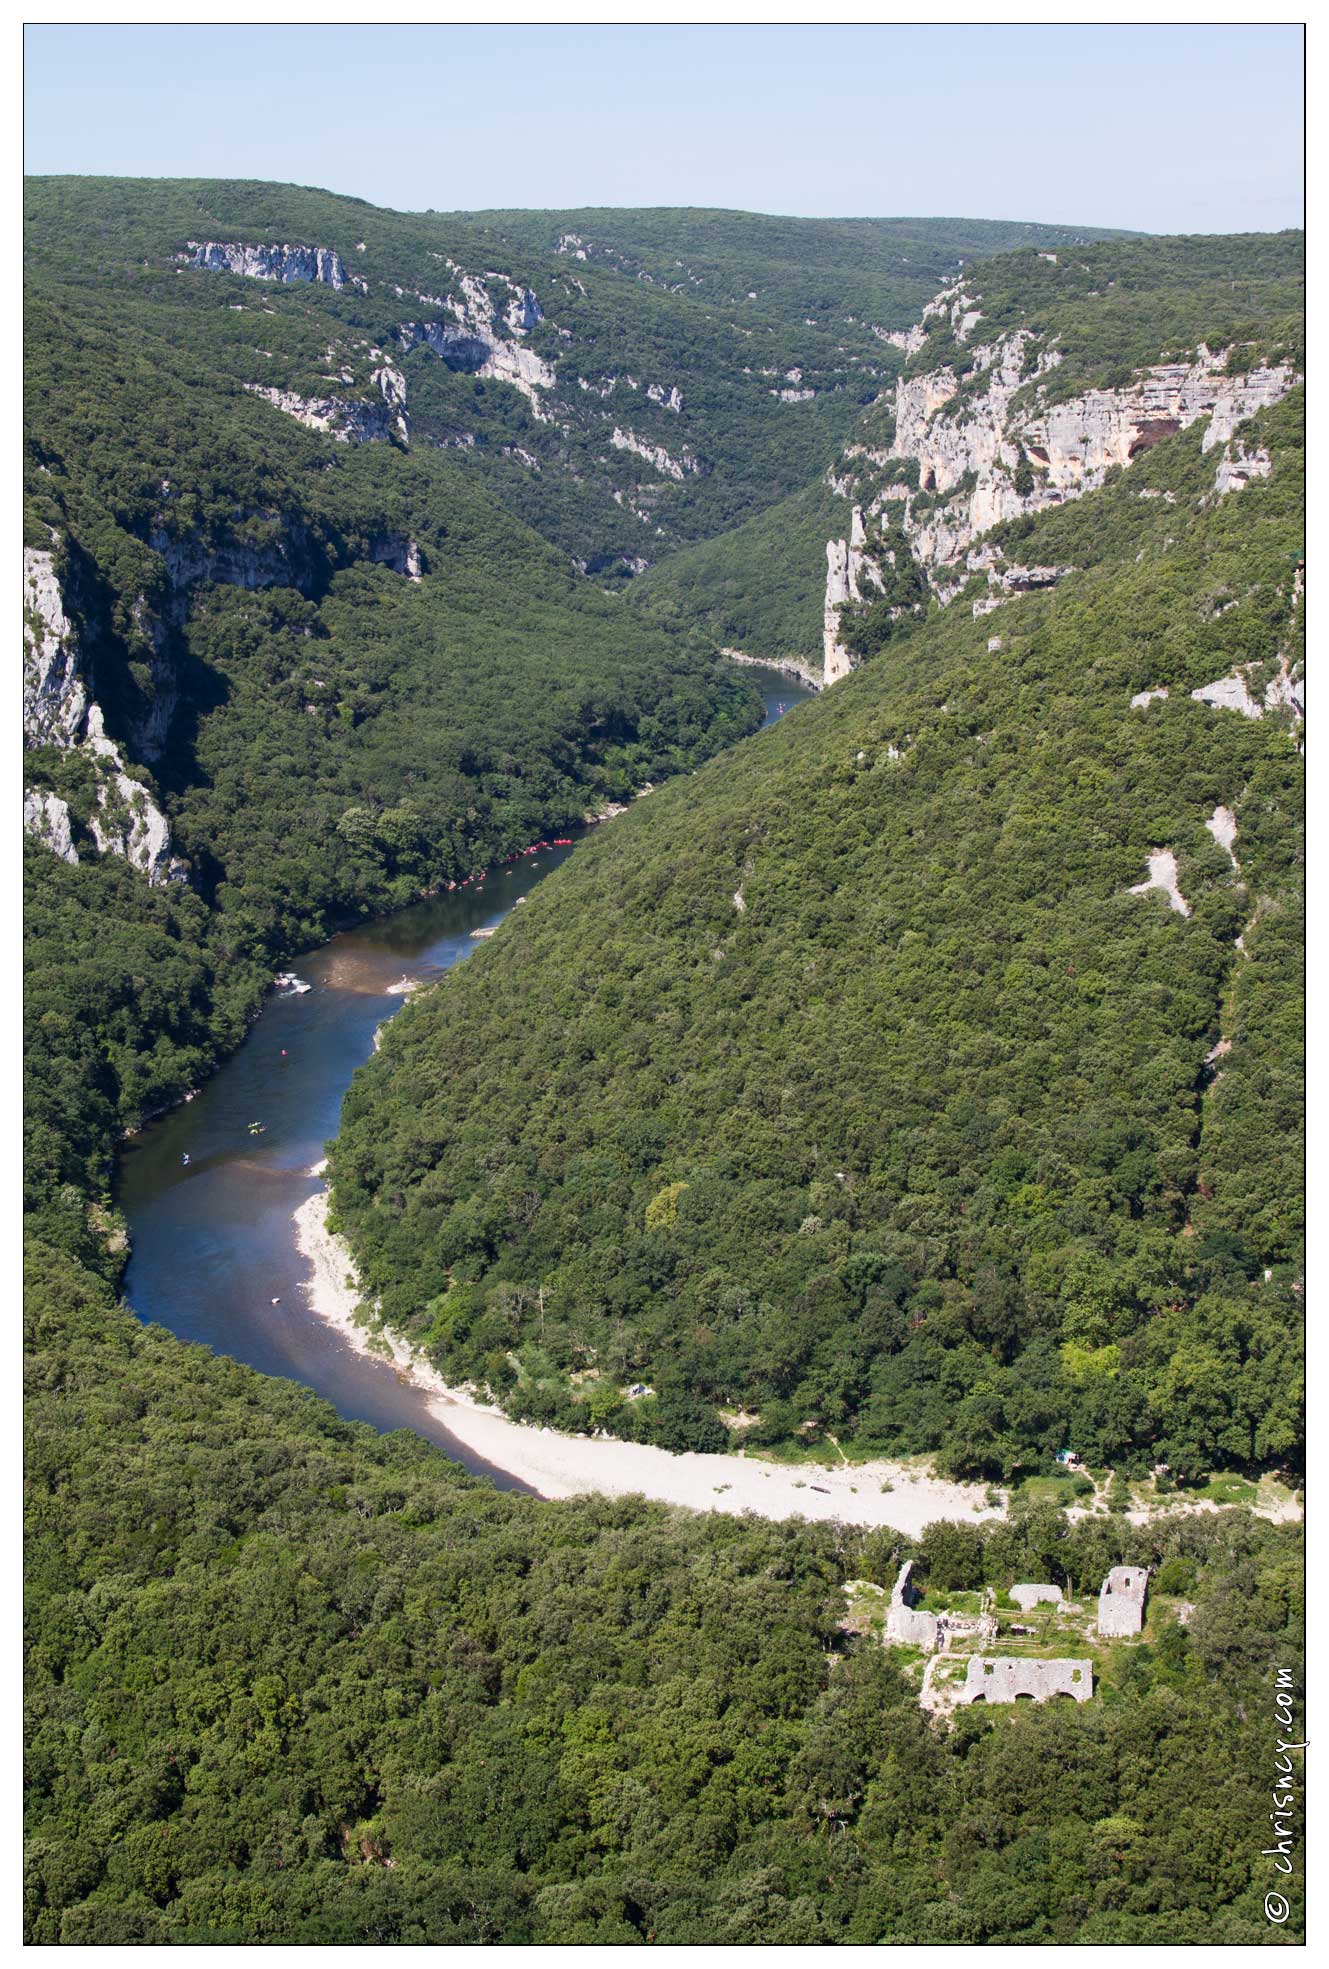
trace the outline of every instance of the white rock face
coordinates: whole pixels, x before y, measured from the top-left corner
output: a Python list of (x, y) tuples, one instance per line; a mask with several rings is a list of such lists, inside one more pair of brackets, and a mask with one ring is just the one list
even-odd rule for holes
[(906, 330), (885, 330), (877, 326), (872, 325), (872, 333), (885, 342), (905, 352), (906, 356), (912, 356), (921, 348), (927, 337), (927, 328), (920, 322)]
[(652, 400), (658, 403), (665, 409), (676, 414), (681, 413), (683, 406), (683, 399), (677, 386), (671, 386), (667, 394), (661, 385), (653, 383), (647, 386), (646, 394)]
[(53, 793), (30, 789), (25, 792), (23, 815), (24, 831), (40, 838), (50, 850), (65, 862), (77, 865), (79, 858), (73, 842), (68, 804)]
[[(105, 732), (103, 716), (78, 668), (76, 634), (66, 613), (50, 550), (24, 549), (24, 738), (29, 746), (56, 745), (65, 750), (78, 748), (91, 755), (102, 782), (98, 790), (99, 808), (108, 815), (123, 812), (123, 824), (92, 822), (98, 846), (124, 854), (152, 880), (185, 879), (183, 866), (171, 859), (169, 830), (165, 819), (144, 789), (125, 777), (123, 757)], [(24, 829), (40, 835), (63, 860), (77, 862), (66, 803), (52, 793), (35, 788), (25, 794)]]
[[(871, 513), (882, 513), (889, 502), (943, 606), (965, 585), (959, 565), (968, 555), (968, 572), (986, 565), (994, 593), (972, 604), (974, 617), (985, 615), (1009, 595), (1048, 585), (1070, 569), (1000, 569), (1000, 557), (975, 559), (972, 544), (1000, 523), (1082, 496), (1155, 444), (1206, 417), (1203, 447), (1230, 446), (1218, 473), (1217, 490), (1232, 490), (1269, 470), (1266, 453), (1230, 450), (1233, 432), (1243, 420), (1279, 400), (1300, 379), (1288, 364), (1255, 369), (1245, 376), (1226, 375), (1227, 352), (1200, 345), (1192, 359), (1150, 365), (1122, 390), (1092, 390), (1064, 403), (1048, 404), (1042, 380), (1063, 358), (1028, 329), (1019, 329), (973, 348), (973, 369), (963, 383), (948, 366), (898, 378), (895, 388), (895, 430), (888, 452), (852, 445), (827, 478), (833, 492), (852, 498), (859, 471), (912, 461), (927, 509), (916, 510), (919, 496), (899, 481), (871, 489)], [(923, 346), (931, 319), (945, 316), (955, 340), (964, 344), (983, 317), (960, 281), (935, 296), (912, 331), (873, 331), (911, 357)]]
[(1148, 880), (1129, 889), (1131, 895), (1144, 894), (1157, 888), (1167, 895), (1171, 908), (1186, 917), (1191, 915), (1191, 907), (1182, 896), (1178, 886), (1178, 869), (1174, 852), (1166, 847), (1152, 851), (1148, 858)]
[(404, 445), (409, 445), (410, 425), (407, 409), (407, 388), (405, 379), (400, 370), (390, 363), (385, 363), (371, 373), (371, 381), (378, 390), (393, 417), (393, 424)]
[(1250, 688), (1249, 666), (1242, 666), (1222, 678), (1191, 691), (1191, 698), (1217, 709), (1232, 709), (1249, 718), (1259, 719), (1268, 711), (1287, 709), (1298, 719), (1304, 716), (1304, 682), (1291, 674), (1288, 659), (1284, 655), (1277, 674), (1267, 683), (1262, 698), (1253, 695)]
[(1261, 449), (1248, 453), (1240, 445), (1234, 449), (1230, 443), (1225, 449), (1216, 473), (1215, 492), (1218, 496), (1243, 488), (1255, 479), (1269, 476), (1272, 467), (1268, 451)]
[(63, 593), (54, 571), (54, 552), (26, 547), (23, 554), (23, 731), (28, 745), (52, 744), (65, 750), (79, 742), (90, 699), (79, 665), (77, 635), (65, 611)]
[(184, 866), (172, 858), (169, 825), (145, 789), (121, 770), (113, 770), (98, 789), (98, 811), (91, 816), (90, 827), (99, 850), (121, 856), (146, 875), (150, 885), (157, 886), (169, 880), (185, 880)]
[(1245, 674), (1235, 671), (1227, 676), (1191, 691), (1191, 698), (1217, 709), (1233, 709), (1250, 718), (1257, 719), (1263, 716), (1263, 705), (1249, 693)]
[(684, 448), (680, 459), (675, 459), (664, 447), (650, 443), (629, 430), (625, 431), (615, 425), (610, 441), (614, 448), (630, 452), (651, 464), (656, 470), (678, 482), (682, 482), (687, 474), (698, 472), (699, 467), (695, 457)]
[(857, 668), (858, 658), (839, 641), (839, 610), (846, 604), (860, 605), (871, 598), (872, 590), (883, 591), (885, 584), (879, 563), (866, 551), (866, 530), (862, 508), (855, 506), (852, 511), (849, 540), (828, 541), (826, 550), (828, 564), (823, 617), (823, 677), (827, 687)]
[(303, 399), (293, 393), (254, 384), (245, 384), (246, 389), (307, 428), (329, 435), (340, 443), (360, 443), (387, 439), (394, 422), (388, 406), (337, 398), (319, 399)]
[(1239, 867), (1234, 848), (1237, 832), (1236, 815), (1225, 806), (1219, 805), (1205, 824), (1217, 844), (1227, 852), (1234, 868)]
[(504, 318), (511, 333), (522, 335), (537, 326), (544, 318), (543, 312), (534, 293), (528, 288), (521, 287), (513, 291), (504, 313)]
[(521, 391), (539, 417), (543, 415), (536, 392), (553, 387), (556, 380), (553, 368), (533, 351), (504, 340), (493, 328), (492, 322), (484, 329), (470, 322), (456, 324), (435, 321), (403, 324), (397, 334), (404, 350), (426, 345), (450, 367), (471, 374), (506, 382)]
[(827, 686), (838, 681), (855, 667), (852, 654), (839, 643), (839, 609), (851, 599), (849, 576), (849, 547), (844, 540), (828, 541), (826, 550), (828, 563), (823, 616), (823, 678)]
[[(1061, 361), (1055, 348), (1033, 354), (1036, 338), (1024, 328), (974, 350), (977, 370), (988, 382), (950, 414), (945, 408), (961, 391), (955, 373), (947, 367), (896, 381), (896, 429), (889, 456), (917, 462), (920, 486), (944, 502), (915, 521), (907, 501), (905, 523), (918, 558), (938, 569), (955, 561), (974, 539), (1001, 522), (1076, 497), (1101, 485), (1112, 466), (1123, 466), (1163, 438), (1207, 415), (1204, 448), (1229, 439), (1238, 422), (1276, 401), (1298, 380), (1289, 365), (1259, 369), (1239, 378), (1223, 375), (1227, 355), (1201, 346), (1193, 361), (1153, 365), (1123, 391), (1098, 390), (1044, 409), (1035, 397), (1013, 410), (1012, 399)], [(957, 332), (973, 310), (956, 311), (963, 297), (948, 289), (924, 314), (949, 311)], [(1034, 471), (1033, 490), (1017, 493), (1013, 474), (1023, 465)], [(975, 481), (965, 492), (957, 488), (972, 475)]]
[(1279, 672), (1266, 687), (1264, 702), (1266, 709), (1271, 710), (1282, 708), (1291, 711), (1296, 718), (1304, 717), (1304, 682), (1300, 679), (1294, 679), (1289, 668), (1288, 658), (1283, 656)]
[[(896, 432), (891, 455), (917, 460), (922, 487), (944, 497), (972, 473), (978, 483), (921, 520), (913, 546), (921, 559), (936, 566), (954, 562), (971, 541), (997, 524), (1098, 488), (1114, 466), (1124, 466), (1152, 445), (1208, 415), (1204, 448), (1229, 436), (1237, 423), (1282, 397), (1296, 380), (1288, 364), (1235, 378), (1220, 374), (1226, 357), (1202, 346), (1194, 362), (1155, 365), (1123, 391), (1099, 390), (1048, 408), (1011, 410), (1011, 398), (1032, 379), (1026, 365), (1033, 336), (1021, 329), (975, 354), (990, 379), (987, 389), (952, 415), (943, 414), (959, 385), (948, 368), (896, 382)], [(1015, 490), (1014, 473), (1023, 463), (1035, 471), (1035, 487), (1023, 495)], [(1031, 372), (1035, 377), (1054, 365), (1055, 351), (1044, 351)]]
[(1131, 697), (1130, 704), (1132, 709), (1146, 707), (1154, 700), (1166, 700), (1170, 694), (1167, 686), (1158, 686), (1145, 689)]
[(287, 284), (316, 282), (340, 291), (350, 283), (340, 256), (332, 249), (289, 245), (249, 246), (236, 243), (192, 242), (188, 243), (191, 251), (181, 256), (190, 267), (228, 272), (250, 278)]

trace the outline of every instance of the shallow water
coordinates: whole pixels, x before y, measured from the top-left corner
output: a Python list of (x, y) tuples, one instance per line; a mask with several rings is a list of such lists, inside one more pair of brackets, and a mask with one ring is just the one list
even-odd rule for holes
[[(365, 1357), (309, 1310), (302, 1282), (310, 1268), (296, 1247), (292, 1213), (319, 1185), (312, 1173), (337, 1129), (342, 1100), (355, 1069), (372, 1053), (375, 1029), (403, 1006), (402, 980), (432, 982), (480, 946), (470, 931), (497, 923), (573, 848), (548, 849), (488, 873), (482, 886), (453, 893), (344, 933), (285, 967), (312, 987), (301, 995), (274, 992), (247, 1038), (192, 1100), (146, 1128), (125, 1150), (117, 1198), (126, 1215), (133, 1250), (124, 1289), (138, 1316), (264, 1371), (298, 1380), (331, 1401), (342, 1415), (387, 1430), (409, 1426), (438, 1443), (460, 1462), (504, 1487), (522, 1488), (455, 1442), (416, 1390), (387, 1363)], [(753, 670), (766, 698), (768, 725), (811, 693), (781, 673)]]

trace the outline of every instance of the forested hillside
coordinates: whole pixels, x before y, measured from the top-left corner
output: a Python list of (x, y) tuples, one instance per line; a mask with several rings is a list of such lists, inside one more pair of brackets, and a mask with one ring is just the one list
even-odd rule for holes
[[(25, 722), (29, 849), (29, 1199), (48, 1235), (92, 1260), (103, 1246), (112, 1133), (182, 1095), (239, 1035), (274, 961), (349, 917), (399, 905), (737, 739), (758, 721), (756, 693), (699, 637), (626, 615), (583, 570), (608, 580), (803, 483), (899, 361), (852, 305), (905, 320), (964, 254), (1066, 230), (922, 222), (879, 251), (871, 229), (825, 230), (818, 306), (789, 284), (781, 223), (719, 215), (714, 256), (733, 278), (767, 290), (742, 324), (717, 317), (714, 302), (558, 251), (459, 217), (397, 214), (319, 192), (270, 185), (49, 179), (28, 184), (26, 300)], [(802, 363), (818, 378), (789, 403), (785, 371)], [(148, 880), (126, 879), (109, 863), (119, 854)]]
[[(1271, 1670), (1300, 1678), (1301, 1536), (1237, 1511), (1134, 1528), (1112, 1517), (1074, 1527), (1046, 1508), (993, 1528), (938, 1525), (914, 1548), (896, 1535), (691, 1515), (631, 1501), (542, 1504), (471, 1481), (420, 1439), (349, 1426), (313, 1397), (138, 1325), (56, 1253), (37, 1250), (30, 1280), (28, 1937), (37, 1943), (140, 1944), (1259, 1942), (1301, 1928), (1268, 1929), (1258, 1833), (1268, 1807)], [(843, 1630), (845, 1579), (890, 1580), (905, 1556), (939, 1589), (1048, 1577), (1081, 1591), (1121, 1557), (1157, 1567), (1148, 1636), (1100, 1659), (1094, 1704), (963, 1712), (947, 1734), (932, 1728), (890, 1653)]]
[[(792, 222), (739, 214), (694, 214), (686, 231), (708, 274), (669, 280), (658, 247), (680, 214), (616, 212), (613, 240), (637, 239), (639, 255), (575, 244), (570, 233), (599, 214), (399, 214), (321, 192), (253, 183), (49, 179), (28, 181), (28, 278), (86, 301), (114, 287), (116, 320), (171, 321), (174, 335), (234, 391), (257, 386), (309, 402), (344, 396), (374, 405), (373, 362), (396, 366), (415, 444), (445, 447), (513, 511), (602, 579), (627, 578), (680, 542), (710, 536), (805, 485), (899, 366), (899, 350), (881, 337), (912, 322), (938, 286), (976, 256), (1024, 242), (1057, 245), (1100, 235), (1071, 228), (973, 222)], [(327, 280), (264, 282), (188, 265), (190, 241), (261, 246), (294, 240), (337, 257)], [(449, 333), (435, 342), (415, 332), (441, 322)]]
[(621, 1400), (625, 1382), (649, 1382), (699, 1447), (712, 1445), (718, 1412), (746, 1410), (747, 1442), (832, 1439), (861, 1452), (935, 1451), (952, 1470), (998, 1476), (1039, 1468), (1066, 1442), (1090, 1459), (1186, 1472), (1296, 1458), (1300, 1442), (1300, 568), (1303, 504), (1300, 394), (1242, 427), (1270, 469), (1229, 491), (1198, 426), (1161, 440), (1100, 491), (991, 535), (992, 548), (1071, 571), (1051, 592), (940, 612), (799, 715), (652, 800), (577, 857), (471, 965), (407, 1012), (353, 1086), (334, 1159), (335, 1203), (386, 1320), (407, 1330), (451, 1376), (489, 1384), (517, 1414), (641, 1433), (655, 1405)]
[[(1272, 1674), (1300, 1675), (1301, 1534), (1242, 1510), (1080, 1518), (1017, 1496), (1005, 1520), (901, 1534), (499, 1493), (411, 1434), (378, 1437), (304, 1391), (146, 1327), (116, 1297), (127, 1243), (111, 1197), (119, 1134), (185, 1094), (241, 1039), (277, 964), (342, 922), (395, 909), (614, 802), (628, 804), (451, 976), (396, 1017), (352, 1090), (332, 1162), (335, 1206), (379, 1318), (531, 1421), (688, 1447), (858, 1458), (912, 1452), (992, 1481), (1050, 1472), (1056, 1450), (1184, 1487), (1210, 1471), (1300, 1468), (1302, 420), (1296, 241), (1130, 242), (1076, 229), (949, 220), (790, 221), (723, 212), (395, 213), (287, 185), (48, 178), (28, 185), (24, 616), (27, 1136), (27, 1939), (38, 1944), (1209, 1943), (1300, 1939), (1264, 1916)], [(1095, 1650), (1095, 1700), (928, 1719), (907, 1661), (846, 1620), (846, 1582), (891, 1583), (905, 1558), (938, 1597), (1044, 1578), (1083, 1598), (1118, 1561), (1154, 1569), (1143, 1638)], [(1074, 485), (1039, 424), (1174, 358), (1199, 377), (1183, 417), (1116, 421)], [(860, 668), (775, 728), (723, 646)]]

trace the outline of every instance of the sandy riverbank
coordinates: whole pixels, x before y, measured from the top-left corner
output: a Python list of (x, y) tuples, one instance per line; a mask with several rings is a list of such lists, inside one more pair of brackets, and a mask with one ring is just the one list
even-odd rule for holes
[(349, 1250), (326, 1226), (327, 1193), (319, 1190), (294, 1212), (297, 1245), (311, 1268), (305, 1287), (311, 1312), (340, 1331), (350, 1345), (367, 1354), (390, 1353), (400, 1373), (428, 1395), (430, 1408), (451, 1435), (492, 1466), (503, 1470), (549, 1499), (591, 1492), (612, 1495), (640, 1494), (660, 1502), (738, 1515), (750, 1511), (773, 1520), (793, 1517), (889, 1527), (915, 1536), (936, 1519), (978, 1520), (1005, 1516), (1003, 1508), (987, 1505), (985, 1488), (920, 1475), (914, 1468), (884, 1461), (834, 1467), (778, 1465), (736, 1454), (677, 1454), (646, 1445), (567, 1435), (511, 1421), (498, 1410), (445, 1383), (437, 1371), (398, 1342), (386, 1349), (371, 1342), (352, 1317), (359, 1299)]
[(737, 649), (728, 647), (720, 649), (722, 655), (738, 664), (765, 668), (796, 679), (814, 693), (820, 693), (824, 687), (824, 678), (809, 665), (794, 658), (775, 659), (752, 655)]

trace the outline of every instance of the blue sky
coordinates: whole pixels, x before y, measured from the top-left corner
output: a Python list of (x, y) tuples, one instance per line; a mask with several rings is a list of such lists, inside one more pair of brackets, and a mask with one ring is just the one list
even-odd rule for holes
[(368, 27), (38, 26), (25, 30), (26, 169), (38, 173), (265, 178), (315, 185), (402, 209), (601, 205), (707, 205), (804, 215), (954, 215), (1094, 224), (1158, 231), (1272, 230), (1302, 223), (1302, 32), (1287, 26)]

